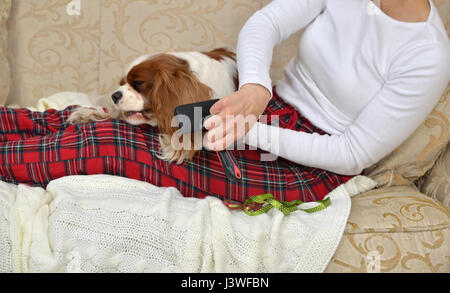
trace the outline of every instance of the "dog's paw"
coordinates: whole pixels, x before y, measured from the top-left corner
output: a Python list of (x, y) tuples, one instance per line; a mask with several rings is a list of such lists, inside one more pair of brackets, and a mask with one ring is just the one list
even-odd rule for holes
[(171, 163), (181, 164), (185, 161), (187, 160), (191, 160), (194, 156), (196, 152), (193, 150), (183, 150), (185, 149), (178, 150), (174, 149), (171, 142), (171, 138), (169, 135), (165, 134), (161, 134), (159, 137), (160, 145), (160, 149), (162, 154), (157, 156), (159, 159), (170, 162)]
[(68, 122), (72, 124), (88, 124), (93, 122), (106, 120), (110, 118), (112, 118), (110, 114), (103, 109), (99, 107), (95, 108), (83, 107), (77, 107), (72, 113), (68, 119)]

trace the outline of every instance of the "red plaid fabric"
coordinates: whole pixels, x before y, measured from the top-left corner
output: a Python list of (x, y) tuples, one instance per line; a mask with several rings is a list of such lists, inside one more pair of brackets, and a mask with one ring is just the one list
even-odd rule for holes
[[(307, 202), (321, 199), (335, 188), (349, 180), (353, 176), (342, 176), (323, 170), (302, 166), (280, 158), (274, 161), (261, 161), (260, 157), (263, 152), (256, 150), (233, 150), (241, 169), (243, 179), (238, 183), (228, 180), (218, 159), (215, 152), (201, 151), (193, 160), (180, 165), (170, 164), (157, 158), (159, 151), (158, 131), (148, 125), (134, 126), (120, 120), (110, 120), (83, 125), (71, 125), (66, 122), (75, 106), (71, 106), (62, 111), (50, 110), (43, 112), (34, 112), (24, 109), (0, 108), (0, 180), (17, 184), (21, 183), (45, 187), (50, 181), (64, 176), (75, 175), (110, 174), (148, 182), (157, 186), (176, 187), (184, 196), (202, 198), (209, 196), (216, 196), (222, 199), (243, 202), (250, 196), (268, 193), (272, 193), (276, 199), (284, 201), (299, 200)], [(280, 127), (288, 128), (303, 132), (325, 134), (325, 132), (314, 126), (298, 112), (280, 99), (274, 88), (274, 98), (269, 102), (265, 115), (280, 115)]]

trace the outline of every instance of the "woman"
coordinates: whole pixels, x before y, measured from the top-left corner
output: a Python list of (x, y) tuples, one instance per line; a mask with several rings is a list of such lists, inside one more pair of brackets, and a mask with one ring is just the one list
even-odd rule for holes
[[(278, 140), (265, 144), (262, 137), (249, 143), (297, 163), (311, 167), (320, 168), (341, 174), (354, 175), (378, 161), (392, 151), (414, 132), (436, 105), (450, 79), (450, 50), (448, 37), (437, 10), (430, 0), (380, 0), (372, 2), (368, 0), (281, 0), (272, 2), (254, 15), (246, 24), (240, 33), (237, 53), (241, 87), (239, 91), (223, 100), (211, 109), (211, 113), (221, 115), (261, 115), (272, 95), (269, 71), (274, 46), (301, 29), (308, 26), (300, 42), (298, 54), (285, 69), (285, 78), (277, 83), (276, 90), (282, 100), (292, 105), (316, 126), (331, 134), (327, 135), (295, 133), (291, 130), (278, 129), (278, 135), (271, 137)], [(226, 146), (224, 137), (233, 135), (232, 131), (218, 134), (219, 124), (208, 135), (217, 139), (207, 145), (210, 149), (219, 150)], [(247, 136), (247, 142), (251, 134), (269, 127), (258, 123)], [(236, 139), (242, 138), (246, 132), (238, 132)], [(374, 5), (381, 3), (381, 9)], [(212, 119), (206, 122), (212, 124)]]
[[(324, 198), (328, 193), (389, 153), (413, 132), (432, 110), (449, 80), (449, 42), (436, 8), (427, 0), (384, 0), (379, 10), (369, 6), (369, 0), (280, 0), (272, 2), (250, 18), (240, 33), (237, 53), (240, 78), (240, 89), (214, 106), (211, 111), (216, 116), (208, 120), (208, 148), (222, 151), (231, 142), (244, 139), (250, 144), (280, 156), (275, 160), (261, 160), (262, 151), (233, 150), (241, 169), (242, 180), (230, 181), (225, 175), (214, 152), (202, 151), (193, 161), (179, 165), (169, 164), (156, 158), (159, 151), (157, 131), (149, 126), (136, 127), (117, 120), (110, 120), (81, 126), (68, 125), (67, 119), (73, 108), (58, 112), (53, 110), (41, 113), (0, 108), (0, 180), (44, 186), (51, 180), (68, 175), (105, 173), (143, 180), (159, 186), (176, 186), (185, 196), (202, 197), (210, 195), (242, 202), (250, 196), (271, 192), (277, 199), (312, 201)], [(284, 78), (272, 90), (269, 72), (273, 47), (303, 27), (308, 27), (300, 43), (299, 52), (286, 69)], [(247, 129), (235, 129), (233, 119), (229, 125), (222, 119), (229, 115), (267, 115), (270, 121), (279, 117), (279, 127), (258, 123)], [(260, 135), (268, 129), (274, 130), (272, 136)]]

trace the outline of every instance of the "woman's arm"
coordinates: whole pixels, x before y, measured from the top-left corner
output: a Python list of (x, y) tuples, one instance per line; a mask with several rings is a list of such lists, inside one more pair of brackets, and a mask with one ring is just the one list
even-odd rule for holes
[(270, 76), (270, 69), (272, 61), (274, 47), (278, 45), (285, 39), (304, 28), (316, 18), (325, 8), (325, 0), (275, 0), (254, 14), (246, 23), (239, 34), (237, 50), (237, 59), (240, 83), (240, 88), (246, 84), (259, 84), (263, 86), (272, 94), (272, 82)]
[[(257, 123), (246, 136), (247, 143), (303, 165), (328, 170), (339, 174), (348, 175), (360, 174), (362, 170), (377, 162), (391, 152), (410, 136), (426, 118), (438, 102), (450, 79), (450, 57), (448, 46), (432, 44), (409, 50), (407, 54), (403, 54), (397, 58), (393, 65), (385, 85), (366, 107), (362, 111), (352, 125), (342, 135), (322, 135), (301, 133)], [(266, 135), (272, 130), (272, 136)]]
[[(262, 9), (254, 14), (246, 23), (240, 33), (238, 41), (237, 56), (240, 84), (238, 91), (222, 99), (212, 107), (210, 111), (214, 116), (205, 122), (205, 126), (209, 131), (207, 136), (208, 140), (207, 147), (212, 150), (222, 150), (235, 141), (242, 139), (263, 112), (272, 96), (272, 82), (270, 76), (270, 70), (274, 47), (294, 33), (305, 27), (325, 9), (325, 0), (274, 0)], [(247, 124), (245, 128), (236, 129), (235, 125), (239, 121), (228, 120), (224, 122), (228, 115), (235, 117), (250, 117), (251, 123)]]

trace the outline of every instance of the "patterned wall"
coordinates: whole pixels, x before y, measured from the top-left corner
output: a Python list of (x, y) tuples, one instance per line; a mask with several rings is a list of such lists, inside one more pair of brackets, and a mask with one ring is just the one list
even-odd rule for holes
[[(61, 91), (72, 91), (83, 92), (93, 95), (106, 95), (115, 88), (118, 80), (126, 66), (132, 59), (144, 53), (171, 50), (204, 50), (222, 46), (235, 47), (239, 31), (249, 17), (256, 11), (271, 1), (268, 0), (72, 0), (13, 0), (12, 15), (9, 23), (10, 37), (10, 59), (12, 66), (13, 84), (9, 102), (26, 106), (34, 105), (39, 98)], [(275, 50), (272, 74), (274, 81), (282, 77), (282, 70), (295, 53), (300, 34), (296, 34)], [(449, 0), (434, 0), (450, 29)], [(80, 13), (67, 13), (68, 3), (81, 3)]]

